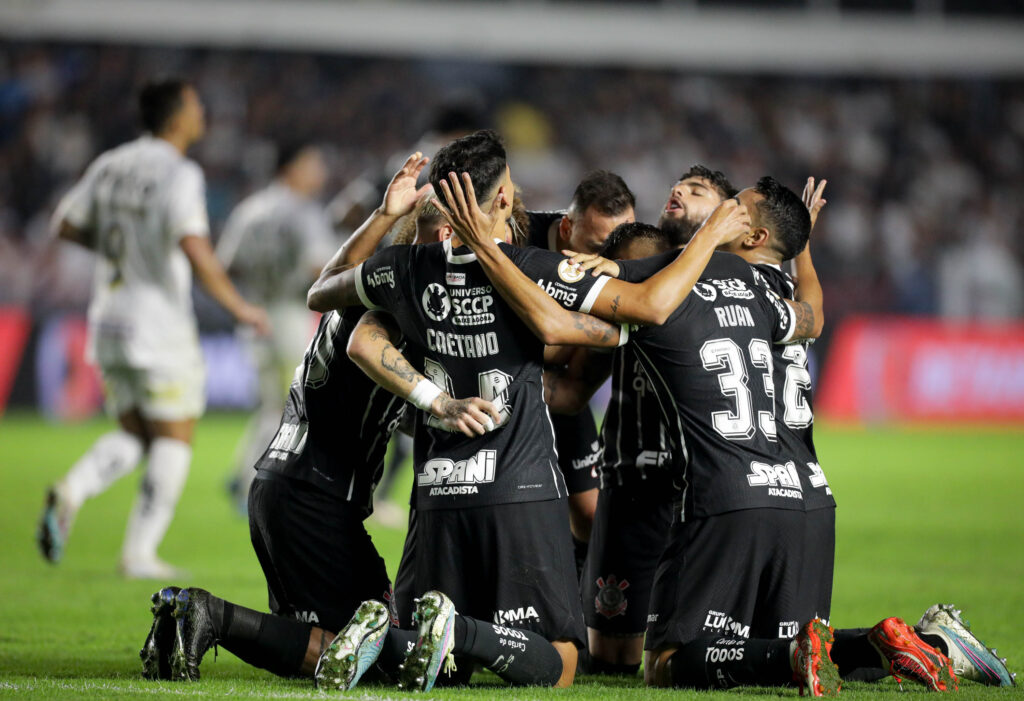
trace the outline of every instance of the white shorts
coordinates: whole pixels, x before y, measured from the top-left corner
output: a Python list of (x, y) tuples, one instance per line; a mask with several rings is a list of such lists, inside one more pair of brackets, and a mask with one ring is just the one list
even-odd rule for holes
[(201, 360), (192, 363), (175, 367), (139, 368), (122, 365), (100, 367), (100, 373), (105, 389), (107, 410), (114, 416), (119, 416), (133, 409), (138, 410), (146, 420), (175, 421), (199, 418), (205, 410), (205, 366)]

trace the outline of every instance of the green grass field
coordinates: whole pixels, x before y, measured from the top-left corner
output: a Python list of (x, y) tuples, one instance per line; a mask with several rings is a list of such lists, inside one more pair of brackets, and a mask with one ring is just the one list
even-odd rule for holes
[[(1020, 427), (996, 429), (855, 429), (820, 427), (816, 434), (821, 459), (839, 501), (837, 561), (832, 621), (835, 626), (868, 626), (891, 614), (915, 621), (931, 603), (950, 601), (962, 607), (979, 636), (1009, 658), (1011, 670), (1024, 670), (1024, 434)], [(0, 695), (21, 698), (177, 698), (196, 695), (237, 698), (301, 698), (321, 696), (307, 681), (281, 679), (249, 667), (226, 652), (205, 657), (200, 684), (156, 683), (141, 680), (138, 651), (149, 627), (148, 599), (157, 583), (123, 581), (115, 571), (127, 515), (138, 477), (129, 477), (82, 509), (63, 561), (56, 568), (45, 563), (36, 551), (34, 532), (45, 486), (60, 476), (110, 423), (100, 420), (77, 425), (51, 425), (32, 415), (12, 414), (0, 420), (0, 479), (4, 492), (0, 518)], [(202, 586), (231, 601), (265, 610), (265, 584), (249, 542), (247, 523), (233, 512), (223, 490), (234, 446), (245, 419), (236, 415), (210, 415), (199, 425), (190, 480), (160, 555), (192, 572), (192, 580), (176, 584)], [(430, 697), (447, 699), (634, 698), (704, 698), (706, 693), (648, 690), (639, 684), (582, 677), (571, 690), (501, 689), (495, 676), (475, 676), (473, 688), (435, 692)], [(374, 526), (371, 530), (394, 575), (404, 533)], [(857, 699), (893, 697), (900, 691), (891, 680), (877, 685), (849, 684), (842, 694)], [(1018, 696), (1022, 689), (990, 689), (964, 682), (960, 694), (968, 699)], [(367, 686), (346, 698), (401, 698), (394, 688)], [(795, 689), (742, 689), (726, 693), (748, 696), (797, 696)], [(908, 693), (924, 693), (922, 687), (907, 687)]]

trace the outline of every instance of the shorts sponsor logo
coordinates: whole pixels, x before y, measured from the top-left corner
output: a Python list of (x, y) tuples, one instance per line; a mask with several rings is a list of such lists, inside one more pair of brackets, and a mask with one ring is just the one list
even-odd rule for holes
[(744, 638), (748, 638), (750, 634), (750, 626), (740, 623), (724, 612), (709, 610), (705, 620), (704, 629), (710, 631), (720, 631)]
[(777, 638), (792, 638), (796, 636), (799, 630), (800, 625), (798, 621), (784, 621), (779, 622)]
[(590, 446), (590, 453), (584, 457), (572, 460), (572, 470), (590, 469), (593, 474), (594, 468), (600, 459), (602, 454), (600, 441), (594, 441)]
[(577, 292), (572, 288), (554, 281), (547, 281), (541, 279), (536, 282), (547, 294), (555, 300), (561, 303), (567, 308), (572, 308), (579, 296)]
[(417, 485), (421, 487), (430, 487), (429, 496), (469, 495), (478, 493), (477, 484), (490, 483), (494, 481), (496, 468), (496, 450), (482, 450), (466, 460), (454, 461), (444, 458), (435, 458), (424, 463), (422, 471), (417, 477)]
[(315, 611), (295, 611), (295, 617), (296, 619), (305, 623), (312, 623), (317, 624), (321, 621)]
[(425, 312), (429, 318), (435, 321), (444, 321), (448, 316), (451, 310), (451, 301), (444, 286), (437, 283), (432, 283), (427, 286), (422, 296), (422, 304)]
[(658, 622), (659, 614), (655, 613), (653, 614), (649, 614), (647, 617), (647, 623), (654, 623)]
[(460, 285), (464, 286), (466, 282), (466, 277), (465, 273), (457, 272), (446, 272), (446, 283), (449, 285)]
[(751, 471), (747, 476), (748, 484), (755, 487), (764, 486), (768, 487), (768, 495), (786, 498), (803, 499), (802, 488), (794, 462), (790, 461), (783, 465), (779, 464), (773, 465), (757, 462), (751, 462)]
[(540, 618), (536, 610), (533, 606), (527, 606), (504, 610), (495, 610), (493, 619), (495, 626), (493, 626), (496, 632), (500, 635), (508, 635), (525, 640), (526, 638), (525, 634), (519, 631), (511, 631), (501, 626), (529, 622), (540, 623)]
[(581, 270), (571, 264), (569, 259), (565, 259), (558, 264), (557, 273), (560, 279), (567, 283), (576, 283), (583, 279), (585, 273)]
[(618, 581), (614, 574), (610, 574), (606, 578), (598, 577), (596, 581), (598, 592), (595, 598), (595, 607), (597, 613), (609, 619), (624, 614), (628, 606), (628, 601), (625, 596), (624, 591), (630, 586), (628, 580)]
[(369, 273), (366, 277), (366, 284), (374, 288), (385, 285), (391, 288), (395, 288), (395, 274), (393, 269), (389, 266), (382, 266)]

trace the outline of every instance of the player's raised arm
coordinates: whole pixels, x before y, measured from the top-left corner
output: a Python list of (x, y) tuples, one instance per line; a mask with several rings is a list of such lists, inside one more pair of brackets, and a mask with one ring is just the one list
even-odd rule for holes
[(406, 399), (418, 408), (428, 412), (451, 429), (472, 437), (493, 429), (500, 420), (500, 415), (492, 403), (477, 397), (456, 400), (415, 370), (396, 346), (400, 342), (401, 333), (394, 321), (386, 314), (370, 311), (363, 315), (350, 336), (347, 351), (350, 358), (373, 380), (391, 393)]
[[(795, 301), (789, 302), (798, 318), (794, 339), (810, 339), (819, 337), (824, 327), (823, 291), (811, 258), (810, 240), (793, 261), (797, 285), (795, 293)], [(822, 196), (827, 181), (822, 179), (816, 188), (814, 178), (810, 177), (806, 183), (802, 198), (810, 213), (812, 232), (820, 211), (826, 203)]]
[(586, 314), (570, 311), (561, 306), (521, 271), (494, 243), (494, 234), (504, 237), (505, 219), (498, 215), (499, 208), (511, 205), (511, 198), (503, 187), (498, 190), (490, 213), (485, 213), (479, 208), (469, 175), (464, 172), (462, 184), (454, 174), (450, 175), (451, 186), (445, 181), (440, 182), (448, 208), (438, 201), (434, 202), (464, 243), (470, 237), (476, 242), (485, 242), (478, 248), (472, 245), (486, 273), (502, 296), (537, 337), (547, 345), (581, 345), (599, 347), (615, 347), (624, 343), (628, 330), (614, 326)]

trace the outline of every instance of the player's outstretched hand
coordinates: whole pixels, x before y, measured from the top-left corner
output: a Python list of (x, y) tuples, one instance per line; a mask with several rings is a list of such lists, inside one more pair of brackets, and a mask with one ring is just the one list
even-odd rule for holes
[(261, 307), (246, 303), (238, 311), (235, 316), (237, 323), (244, 325), (251, 326), (259, 336), (269, 336), (271, 332), (271, 327), (268, 313)]
[(503, 205), (511, 206), (511, 199), (507, 197), (504, 186), (500, 188), (493, 201), (489, 212), (485, 213), (479, 207), (472, 182), (468, 173), (462, 173), (461, 179), (453, 172), (449, 174), (448, 181), (442, 180), (440, 185), (447, 207), (435, 197), (433, 203), (446, 219), (462, 242), (474, 249), (490, 244), (494, 238), (505, 239), (505, 221), (498, 212)]
[(495, 429), (500, 421), (500, 415), (493, 403), (478, 397), (473, 397), (457, 400), (442, 392), (434, 401), (431, 408), (435, 417), (439, 419), (449, 428), (470, 437), (474, 437)]
[(751, 225), (751, 219), (746, 207), (733, 197), (722, 202), (711, 214), (695, 235), (714, 236), (718, 246), (730, 242), (750, 232)]
[(409, 156), (403, 166), (394, 176), (386, 189), (381, 209), (385, 215), (394, 216), (404, 216), (412, 211), (420, 197), (430, 191), (431, 187), (429, 183), (417, 189), (416, 184), (420, 174), (430, 160), (420, 152), (415, 152)]
[(561, 252), (570, 258), (570, 264), (581, 272), (590, 270), (592, 276), (606, 275), (617, 278), (620, 272), (619, 265), (614, 261), (603, 257), (597, 254), (592, 254), (575, 252), (564, 248)]
[(813, 231), (819, 212), (827, 202), (823, 197), (823, 192), (828, 180), (822, 179), (815, 188), (815, 178), (809, 177), (802, 193), (802, 199), (810, 214), (811, 226)]

